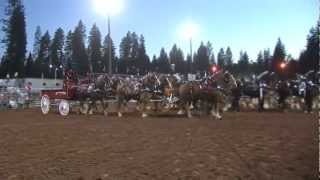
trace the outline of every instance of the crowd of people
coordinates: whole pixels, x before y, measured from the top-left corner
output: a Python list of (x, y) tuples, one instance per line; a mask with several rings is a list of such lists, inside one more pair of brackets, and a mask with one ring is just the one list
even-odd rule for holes
[[(317, 95), (319, 95), (319, 91), (318, 87), (311, 81), (305, 80), (301, 82), (300, 81), (300, 86), (295, 86), (298, 90), (298, 94), (293, 93), (294, 89), (291, 89), (289, 81), (278, 81), (276, 85), (273, 90), (278, 94), (278, 98), (277, 98), (279, 110), (284, 111), (288, 110), (288, 105), (286, 100), (292, 95), (296, 95), (304, 99), (304, 105), (303, 109), (305, 113), (312, 113), (314, 100)], [(231, 110), (234, 111), (240, 111), (240, 103), (241, 97), (245, 96), (244, 91), (246, 87), (242, 81), (238, 79), (237, 83), (237, 87), (232, 90), (232, 105)], [(271, 89), (267, 84), (262, 81), (257, 83), (258, 90), (258, 106), (257, 110), (260, 112), (266, 111), (264, 107), (266, 92)]]

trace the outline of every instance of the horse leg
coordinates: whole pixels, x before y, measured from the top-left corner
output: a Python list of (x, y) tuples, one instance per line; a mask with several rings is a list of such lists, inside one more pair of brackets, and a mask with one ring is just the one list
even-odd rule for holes
[(143, 102), (142, 105), (142, 118), (144, 118), (148, 117), (148, 113), (147, 115), (146, 110), (147, 103)]
[(188, 118), (192, 118), (192, 115), (190, 107), (190, 103), (187, 102), (185, 105), (186, 113), (187, 111), (187, 116)]
[(218, 102), (214, 102), (213, 105), (211, 113), (214, 118), (218, 120), (222, 120), (222, 116), (220, 115), (219, 104)]
[(87, 114), (92, 115), (93, 115), (93, 107), (96, 107), (95, 100), (91, 100), (91, 102), (89, 102), (89, 107), (88, 111), (89, 113)]
[(124, 101), (124, 98), (120, 96), (118, 96), (118, 102), (117, 106), (118, 116), (120, 119), (123, 115), (121, 111), (122, 106)]
[(148, 117), (148, 114), (146, 113), (146, 109), (149, 99), (148, 95), (144, 93), (142, 94), (141, 95), (139, 99), (138, 104), (139, 106), (140, 104), (140, 109), (142, 113), (142, 118), (144, 118)]
[(206, 102), (208, 101), (200, 100), (200, 105), (199, 110), (200, 116), (203, 116), (205, 114), (206, 116), (207, 112), (207, 109), (208, 107)]
[(79, 109), (78, 110), (78, 114), (84, 114), (82, 110), (83, 106), (83, 102), (84, 101), (80, 100)]
[(159, 111), (159, 102), (155, 101), (154, 104), (154, 108), (155, 106), (154, 111), (157, 112)]
[(81, 107), (80, 111), (81, 113), (87, 115), (89, 111), (90, 106), (87, 100), (88, 99), (84, 99), (80, 101), (80, 109)]
[(108, 102), (107, 102), (103, 99), (102, 98), (101, 103), (103, 108), (103, 112), (104, 116), (108, 116), (108, 111), (107, 110), (108, 106)]
[(184, 113), (184, 108), (185, 104), (181, 99), (181, 102), (179, 104), (179, 111), (176, 113), (179, 115), (183, 115)]

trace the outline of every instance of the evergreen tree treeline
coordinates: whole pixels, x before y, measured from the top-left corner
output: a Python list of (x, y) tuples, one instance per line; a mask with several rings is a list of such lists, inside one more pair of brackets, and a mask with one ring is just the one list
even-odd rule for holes
[[(75, 70), (81, 75), (85, 75), (90, 72), (97, 73), (108, 72), (109, 66), (109, 44), (111, 44), (111, 53), (112, 69), (114, 73), (129, 74), (145, 74), (150, 71), (165, 73), (190, 73), (210, 71), (210, 67), (214, 65), (240, 75), (258, 74), (266, 70), (273, 71), (281, 75), (284, 71), (280, 67), (280, 63), (287, 63), (289, 74), (301, 73), (305, 73), (311, 70), (319, 71), (319, 53), (320, 21), (316, 27), (311, 28), (307, 40), (306, 47), (298, 59), (293, 59), (286, 51), (284, 44), (279, 37), (272, 54), (270, 49), (263, 50), (258, 53), (256, 59), (250, 59), (246, 51), (241, 51), (239, 60), (236, 64), (232, 51), (230, 47), (215, 49), (210, 41), (206, 43), (202, 42), (191, 58), (191, 54), (185, 54), (175, 43), (168, 52), (162, 47), (159, 56), (155, 55), (150, 59), (146, 52), (146, 41), (144, 36), (130, 31), (122, 38), (119, 47), (119, 57), (116, 56), (116, 49), (113, 40), (107, 35), (103, 36), (96, 24), (91, 27), (87, 36), (87, 30), (81, 19), (74, 29), (66, 32), (60, 27), (52, 34), (47, 31), (43, 31), (39, 25), (35, 30), (33, 50), (27, 54), (26, 46), (27, 42), (25, 12), (24, 6), (21, 0), (7, 0), (4, 19), (2, 21), (2, 30), (4, 33), (4, 37), (1, 42), (4, 44), (5, 52), (1, 58), (0, 69), (0, 77), (5, 77), (8, 73), (12, 78), (15, 74), (21, 77), (48, 77), (53, 78), (57, 71), (58, 77), (62, 77), (63, 70), (71, 68)], [(215, 56), (214, 50), (217, 50), (217, 56)]]
[(4, 76), (7, 72), (12, 76), (17, 75), (20, 77), (24, 77), (24, 70), (26, 51), (27, 40), (26, 29), (26, 25), (24, 5), (22, 4), (21, 0), (8, 0), (7, 5), (5, 9), (5, 16), (1, 23), (3, 24), (2, 29), (5, 35), (2, 41), (5, 45), (5, 53), (2, 59), (1, 64), (1, 75)]

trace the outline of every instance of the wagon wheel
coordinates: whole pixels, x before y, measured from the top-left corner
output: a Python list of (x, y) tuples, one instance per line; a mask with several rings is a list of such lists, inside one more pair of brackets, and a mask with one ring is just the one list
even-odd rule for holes
[(41, 106), (41, 110), (44, 115), (48, 114), (50, 110), (50, 99), (47, 95), (43, 95), (45, 96), (42, 96), (40, 104)]
[(69, 114), (70, 110), (70, 105), (68, 101), (66, 100), (61, 100), (59, 104), (58, 110), (59, 110), (60, 115), (65, 116), (67, 116)]

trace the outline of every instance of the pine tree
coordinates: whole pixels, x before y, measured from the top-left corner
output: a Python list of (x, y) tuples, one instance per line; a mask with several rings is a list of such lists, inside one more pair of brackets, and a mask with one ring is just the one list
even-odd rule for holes
[(277, 73), (280, 73), (281, 71), (280, 67), (279, 67), (281, 63), (285, 61), (286, 54), (285, 47), (281, 41), (281, 40), (279, 37), (277, 44), (276, 44), (272, 60), (272, 70)]
[(50, 51), (50, 64), (52, 64), (54, 68), (56, 68), (63, 64), (63, 60), (64, 56), (63, 50), (65, 38), (63, 29), (62, 28), (58, 28), (55, 33), (51, 44)]
[(271, 65), (272, 57), (270, 51), (270, 49), (266, 49), (265, 51), (264, 49), (263, 58), (265, 70), (271, 70)]
[(210, 57), (210, 65), (216, 65), (217, 63), (215, 57), (215, 55), (212, 51), (212, 55)]
[(1, 59), (0, 68), (0, 76), (1, 78), (5, 78), (7, 74), (8, 73), (9, 63), (6, 57), (5, 56), (4, 54)]
[(174, 68), (174, 72), (181, 73), (186, 73), (185, 66), (186, 65), (184, 61), (184, 56), (182, 50), (180, 48), (179, 49), (175, 43), (171, 50), (169, 54), (169, 56), (170, 64), (174, 64), (175, 70)]
[(263, 57), (262, 51), (260, 51), (257, 58), (257, 66), (256, 71), (257, 73), (261, 73), (266, 70), (267, 70), (265, 66), (264, 60)]
[(195, 61), (196, 70), (202, 72), (208, 71), (209, 67), (209, 56), (208, 49), (204, 44), (202, 41), (199, 48), (198, 47), (197, 55)]
[(37, 59), (35, 61), (34, 66), (35, 70), (34, 72), (36, 77), (41, 77), (42, 75), (45, 77), (52, 77), (52, 72), (50, 69), (50, 43), (51, 45), (50, 35), (48, 31), (42, 36), (40, 43), (40, 48)]
[(170, 73), (170, 68), (169, 59), (167, 54), (165, 50), (163, 49), (165, 48), (161, 48), (160, 55), (158, 59), (159, 67), (159, 72), (164, 73)]
[(119, 68), (119, 72), (124, 73), (128, 73), (129, 71), (129, 63), (131, 56), (130, 58), (131, 50), (131, 31), (127, 32), (126, 36), (122, 38), (121, 42), (120, 43), (120, 47), (119, 52), (120, 50)]
[(140, 35), (139, 42), (138, 53), (137, 58), (137, 62), (138, 72), (141, 74), (145, 74), (149, 71), (150, 61), (150, 60), (147, 54), (146, 53), (145, 40), (143, 35)]
[(37, 58), (40, 50), (40, 44), (42, 36), (42, 34), (41, 27), (39, 26), (37, 26), (36, 31), (34, 35), (34, 39), (33, 50), (33, 57), (36, 58)]
[(25, 70), (25, 76), (28, 77), (34, 77), (34, 72), (33, 65), (34, 67), (33, 63), (34, 64), (33, 58), (31, 53), (29, 53), (29, 55), (26, 61)]
[(187, 60), (186, 64), (187, 62), (186, 67), (187, 74), (188, 73), (193, 73), (192, 69), (193, 70), (192, 65), (193, 67), (193, 64), (192, 59), (190, 55), (188, 55), (187, 58), (186, 62)]
[(232, 52), (229, 46), (226, 51), (225, 58), (225, 65), (227, 70), (231, 70), (233, 65), (233, 59), (232, 61), (233, 57)]
[(64, 53), (63, 66), (67, 68), (65, 69), (71, 69), (72, 67), (72, 43), (73, 35), (72, 31), (69, 31), (67, 35), (65, 40)]
[(320, 59), (319, 55), (320, 49), (319, 50), (320, 38), (320, 20), (316, 28), (311, 28), (309, 34), (307, 38), (307, 43), (306, 50), (301, 53), (299, 60), (300, 67), (300, 71), (301, 73), (305, 73), (311, 70), (318, 71), (319, 71), (319, 59)]
[(134, 32), (133, 32), (130, 37), (131, 48), (130, 55), (130, 61), (129, 66), (130, 72), (134, 74), (137, 73), (137, 64), (138, 54), (139, 42), (138, 35)]
[[(103, 66), (104, 72), (108, 72), (107, 71), (109, 68), (109, 36), (107, 35), (104, 40), (103, 45)], [(111, 39), (111, 54), (112, 68), (113, 72), (116, 72), (118, 64), (117, 60), (116, 59), (115, 51), (116, 51), (113, 40), (112, 39), (111, 37), (110, 41)]]
[(4, 32), (4, 38), (2, 42), (6, 45), (5, 54), (6, 60), (8, 64), (8, 73), (12, 76), (17, 72), (19, 75), (19, 77), (23, 77), (24, 73), (24, 65), (26, 53), (26, 47), (27, 41), (26, 28), (25, 13), (24, 6), (20, 0), (8, 0), (7, 5), (5, 11), (5, 17), (3, 20), (3, 25), (2, 29)]
[(224, 50), (225, 49), (221, 48), (218, 54), (218, 58), (217, 61), (218, 65), (221, 69), (225, 68), (226, 64), (225, 59), (225, 55)]
[(156, 56), (157, 55), (153, 55), (152, 61), (151, 64), (151, 68), (150, 69), (154, 72), (159, 72), (159, 67), (158, 60)]
[(86, 35), (86, 30), (81, 20), (80, 20), (78, 24), (73, 33), (72, 38), (72, 62), (71, 64), (73, 69), (75, 69), (80, 75), (84, 75), (89, 72), (89, 63), (85, 45)]
[(175, 69), (177, 70), (175, 71), (182, 74), (186, 74), (187, 72), (186, 67), (186, 63), (184, 59), (185, 58), (182, 49), (179, 48), (177, 54), (177, 63)]
[(249, 61), (249, 57), (247, 53), (248, 52), (240, 52), (240, 59), (238, 63), (238, 68), (239, 68), (238, 70), (240, 74), (245, 75), (249, 74), (249, 71), (248, 73), (250, 63)]
[(102, 61), (102, 54), (101, 49), (102, 51), (101, 38), (101, 34), (96, 24), (94, 24), (91, 29), (89, 37), (89, 48), (88, 46), (89, 53), (89, 57), (91, 66), (90, 68), (93, 73), (102, 73), (104, 69), (105, 71), (104, 64)]

